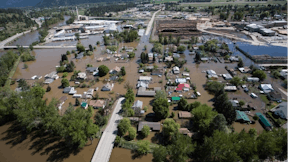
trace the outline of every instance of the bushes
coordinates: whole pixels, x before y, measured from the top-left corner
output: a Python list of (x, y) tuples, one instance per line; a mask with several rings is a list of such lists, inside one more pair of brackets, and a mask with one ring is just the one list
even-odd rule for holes
[(109, 68), (108, 67), (104, 65), (100, 65), (98, 68), (99, 72), (99, 76), (102, 77), (104, 76), (109, 72)]
[(135, 53), (133, 52), (129, 52), (127, 53), (129, 56), (129, 58), (134, 58), (135, 57)]
[(35, 60), (35, 56), (30, 55), (30, 53), (28, 52), (24, 52), (21, 57), (22, 62), (33, 61)]

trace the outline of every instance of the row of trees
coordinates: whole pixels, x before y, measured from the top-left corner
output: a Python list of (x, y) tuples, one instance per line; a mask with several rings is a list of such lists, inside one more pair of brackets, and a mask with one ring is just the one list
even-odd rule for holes
[(36, 86), (29, 91), (25, 91), (18, 94), (9, 90), (1, 90), (0, 95), (0, 113), (2, 119), (15, 119), (24, 130), (29, 133), (31, 130), (38, 129), (39, 131), (46, 132), (52, 136), (57, 137), (62, 137), (62, 138), (67, 146), (73, 146), (84, 147), (90, 137), (91, 141), (92, 141), (99, 129), (97, 125), (95, 125), (91, 119), (92, 115), (92, 109), (85, 110), (83, 109), (77, 109), (75, 111), (73, 106), (71, 104), (62, 116), (59, 115), (57, 107), (58, 101), (54, 99), (46, 106), (46, 100), (42, 100), (45, 91), (41, 86)]
[(8, 76), (13, 67), (15, 62), (18, 58), (19, 57), (18, 54), (15, 53), (11, 51), (8, 51), (7, 53), (2, 56), (1, 55), (0, 62), (0, 85), (3, 86), (4, 86), (5, 83), (8, 78)]
[(133, 109), (132, 110), (132, 106), (133, 104), (135, 99), (134, 94), (132, 87), (128, 86), (127, 89), (127, 91), (125, 95), (125, 102), (122, 104), (122, 108), (124, 116), (130, 116), (128, 117), (134, 116), (134, 112), (135, 113)]

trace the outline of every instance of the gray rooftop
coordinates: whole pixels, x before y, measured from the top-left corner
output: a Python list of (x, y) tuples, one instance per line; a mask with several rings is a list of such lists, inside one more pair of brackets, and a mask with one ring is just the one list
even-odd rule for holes
[(140, 123), (139, 121), (138, 130), (139, 131), (141, 131), (144, 125), (146, 125), (150, 127), (150, 129), (152, 129), (154, 131), (160, 131), (161, 126), (160, 122), (147, 122), (141, 121)]

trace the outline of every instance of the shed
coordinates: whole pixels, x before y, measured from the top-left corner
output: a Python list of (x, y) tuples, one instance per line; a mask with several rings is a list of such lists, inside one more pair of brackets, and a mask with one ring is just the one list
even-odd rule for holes
[(172, 102), (176, 102), (180, 101), (180, 97), (173, 97), (171, 98)]
[(105, 108), (105, 100), (91, 100), (89, 104), (89, 106), (92, 106), (94, 108)]
[(263, 114), (258, 112), (258, 113), (255, 114), (259, 117), (260, 122), (265, 129), (268, 129), (266, 128), (271, 129), (272, 129), (272, 125), (270, 123)]
[(247, 80), (245, 81), (250, 82), (259, 82), (259, 78), (257, 77), (247, 77)]
[(86, 102), (82, 102), (81, 105), (82, 108), (87, 109), (88, 108), (88, 104)]
[(224, 89), (226, 91), (237, 91), (237, 87), (235, 86), (225, 86)]

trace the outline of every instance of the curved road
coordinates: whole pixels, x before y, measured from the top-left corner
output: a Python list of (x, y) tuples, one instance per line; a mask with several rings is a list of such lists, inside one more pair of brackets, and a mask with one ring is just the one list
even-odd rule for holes
[(114, 141), (117, 135), (117, 127), (119, 122), (122, 118), (122, 116), (120, 116), (119, 112), (121, 109), (121, 103), (124, 99), (124, 97), (120, 98), (119, 98), (116, 106), (115, 107), (111, 117), (107, 126), (101, 137), (93, 156), (91, 162), (109, 162), (110, 156), (111, 155), (114, 144)]

